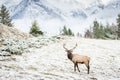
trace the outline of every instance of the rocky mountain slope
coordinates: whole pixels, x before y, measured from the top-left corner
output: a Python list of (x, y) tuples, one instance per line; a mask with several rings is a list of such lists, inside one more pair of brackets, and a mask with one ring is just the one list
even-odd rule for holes
[(13, 27), (9, 27), (5, 25), (1, 24), (0, 25), (0, 39), (13, 39), (17, 40), (22, 39), (20, 40), (24, 39), (22, 40), (32, 37), (32, 35), (25, 33)]

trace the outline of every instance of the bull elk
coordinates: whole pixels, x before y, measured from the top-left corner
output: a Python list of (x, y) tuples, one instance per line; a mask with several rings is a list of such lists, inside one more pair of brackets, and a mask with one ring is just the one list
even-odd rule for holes
[(83, 64), (85, 64), (86, 68), (87, 66), (88, 72), (87, 72), (89, 75), (90, 65), (89, 67), (90, 57), (77, 54), (73, 54), (73, 50), (77, 47), (77, 42), (75, 46), (76, 47), (71, 48), (73, 49), (68, 49), (64, 46), (67, 44), (63, 44), (63, 47), (67, 53), (68, 60), (69, 58), (74, 64), (74, 71), (76, 71), (76, 66), (79, 72), (80, 72), (78, 65), (78, 63)]

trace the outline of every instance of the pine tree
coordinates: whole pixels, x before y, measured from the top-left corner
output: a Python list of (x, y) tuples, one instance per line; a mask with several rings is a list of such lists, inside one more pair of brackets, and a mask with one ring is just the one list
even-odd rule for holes
[(94, 38), (99, 38), (99, 24), (96, 19), (93, 23), (93, 32)]
[(68, 35), (73, 36), (74, 36), (74, 34), (70, 28), (68, 30)]
[(89, 29), (87, 29), (84, 36), (86, 38), (91, 38), (91, 33)]
[(118, 36), (117, 35), (118, 26), (117, 26), (113, 23), (112, 22), (111, 28), (112, 34), (114, 37), (114, 39), (117, 39)]
[(30, 34), (31, 34), (36, 37), (40, 35), (43, 35), (43, 33), (40, 29), (36, 21), (35, 20), (32, 24), (32, 26), (30, 30)]
[(61, 31), (61, 35), (68, 35), (68, 32), (66, 27), (65, 25)]
[(100, 23), (99, 30), (99, 38), (104, 38), (105, 34), (104, 26), (101, 24)]
[(7, 6), (2, 5), (0, 12), (0, 23), (2, 23), (10, 27), (12, 27), (13, 26), (11, 22), (13, 20), (10, 19), (9, 12), (6, 7)]
[(74, 36), (74, 34), (70, 28), (67, 29), (66, 26), (64, 26), (61, 32), (62, 35)]
[(68, 35), (68, 32), (66, 26), (64, 26), (62, 31), (62, 35)]
[(111, 34), (109, 33), (111, 33), (110, 24), (108, 22), (105, 28), (105, 33)]
[(116, 34), (117, 28), (118, 30), (117, 26), (113, 23), (112, 22), (111, 28), (110, 26), (112, 33), (112, 34)]
[(120, 38), (120, 15), (119, 13), (117, 20), (118, 32), (117, 30), (118, 38)]

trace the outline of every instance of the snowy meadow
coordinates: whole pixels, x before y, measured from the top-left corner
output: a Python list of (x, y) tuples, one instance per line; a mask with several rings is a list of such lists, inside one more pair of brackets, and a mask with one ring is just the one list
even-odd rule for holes
[[(0, 41), (4, 44), (2, 45), (4, 46), (0, 47), (0, 55), (1, 53), (0, 60), (0, 80), (119, 80), (120, 78), (120, 52), (120, 41), (118, 40), (103, 40), (89, 39), (74, 37), (41, 37), (37, 38), (31, 38), (27, 40), (20, 40), (16, 41), (12, 40), (7, 40), (5, 39)], [(67, 54), (64, 49), (63, 46), (64, 43), (66, 43), (66, 47), (70, 49), (71, 48), (74, 46), (75, 46), (76, 41), (78, 45), (77, 47), (74, 51), (73, 53), (76, 53), (82, 55), (86, 55), (90, 57), (91, 58), (90, 65), (90, 74), (87, 74), (87, 70), (85, 66), (86, 65), (79, 64), (79, 67), (81, 72), (74, 72), (74, 66), (72, 62), (67, 58)], [(11, 54), (11, 56), (1, 56), (6, 52)], [(19, 55), (15, 55), (17, 52)]]

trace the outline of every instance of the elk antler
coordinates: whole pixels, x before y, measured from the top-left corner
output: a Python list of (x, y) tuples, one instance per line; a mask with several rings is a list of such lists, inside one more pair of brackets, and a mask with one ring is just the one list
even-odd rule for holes
[(66, 50), (69, 50), (64, 46), (67, 44), (63, 44), (63, 48)]
[(73, 46), (73, 48), (71, 49), (69, 49), (73, 51), (77, 46), (77, 42), (74, 48)]

